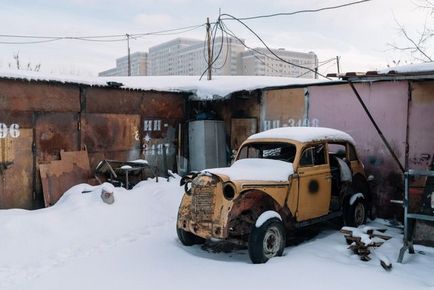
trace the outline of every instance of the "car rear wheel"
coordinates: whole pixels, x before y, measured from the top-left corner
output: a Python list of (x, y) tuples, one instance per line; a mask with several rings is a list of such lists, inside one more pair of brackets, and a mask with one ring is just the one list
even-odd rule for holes
[(349, 205), (345, 213), (345, 224), (352, 227), (357, 227), (365, 223), (366, 223), (367, 213), (367, 211), (366, 204), (362, 198), (358, 198), (352, 205)]
[(284, 249), (286, 241), (286, 237), (284, 228), (282, 223), (278, 218), (274, 218), (267, 221), (259, 227), (253, 226), (249, 237), (248, 246), (248, 250), (251, 261), (255, 264), (264, 263), (274, 256), (282, 256)]

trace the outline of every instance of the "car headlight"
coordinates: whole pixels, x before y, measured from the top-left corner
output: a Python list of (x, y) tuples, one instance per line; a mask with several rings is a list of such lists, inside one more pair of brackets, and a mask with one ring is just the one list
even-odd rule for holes
[(234, 198), (236, 190), (235, 186), (231, 183), (226, 183), (223, 187), (223, 193), (224, 197), (228, 200), (232, 200)]
[(187, 195), (191, 195), (192, 191), (192, 180), (189, 180), (185, 182), (184, 187), (185, 192)]

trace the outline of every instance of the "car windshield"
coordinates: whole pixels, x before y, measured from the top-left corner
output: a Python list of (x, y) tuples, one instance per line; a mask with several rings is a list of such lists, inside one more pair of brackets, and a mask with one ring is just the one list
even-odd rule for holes
[(241, 148), (237, 159), (258, 158), (270, 159), (283, 161), (293, 163), (296, 153), (296, 145), (289, 143), (278, 143), (274, 142), (272, 143), (260, 142), (255, 143), (250, 143), (245, 145)]

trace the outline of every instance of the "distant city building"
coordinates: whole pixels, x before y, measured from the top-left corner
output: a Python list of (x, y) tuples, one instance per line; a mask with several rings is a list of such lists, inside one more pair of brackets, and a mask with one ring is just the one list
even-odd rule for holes
[[(318, 64), (318, 57), (312, 52), (306, 53), (290, 51), (283, 49), (272, 49), (272, 52), (280, 58), (278, 58), (265, 48), (255, 48), (254, 50), (250, 50), (243, 52), (241, 57), (242, 61), (242, 74), (245, 75), (268, 76), (293, 77), (312, 78), (316, 77), (314, 72)], [(311, 70), (306, 69), (296, 66), (297, 65), (304, 67), (310, 68)], [(289, 63), (286, 63), (279, 59), (281, 58)], [(295, 64), (295, 65), (288, 64), (290, 63)]]
[[(244, 41), (231, 37), (217, 37), (214, 41), (213, 52), (215, 57), (219, 56), (212, 65), (212, 75), (248, 75), (289, 77), (316, 78), (315, 71), (318, 65), (318, 59), (315, 53), (311, 52), (307, 53), (290, 51), (283, 49), (272, 49), (273, 53), (289, 63), (282, 61), (265, 48), (246, 49)], [(200, 40), (185, 38), (178, 38), (149, 48), (149, 54), (142, 52), (131, 53), (131, 76), (142, 75), (156, 76), (173, 75), (201, 75), (207, 70), (207, 48), (204, 42)], [(128, 76), (128, 57), (124, 56), (116, 60), (116, 67), (102, 72), (98, 76)]]
[[(144, 52), (135, 52), (130, 55), (131, 71), (131, 76), (143, 76), (147, 75), (148, 57), (148, 53)], [(116, 67), (99, 73), (99, 76), (128, 76), (128, 56), (123, 56), (123, 57), (116, 59)]]
[[(239, 56), (245, 49), (244, 45), (234, 38), (226, 37), (225, 38), (217, 37), (214, 42), (213, 49), (214, 57), (217, 57), (212, 66), (212, 71), (213, 75), (239, 75), (241, 71), (239, 69)], [(178, 75), (202, 75), (207, 68), (207, 49), (204, 45), (203, 40), (202, 42), (185, 47), (179, 51), (178, 60), (175, 72)]]
[(193, 39), (183, 38), (178, 38), (173, 40), (166, 42), (160, 44), (149, 48), (149, 66), (148, 75), (156, 76), (163, 75), (180, 75), (179, 71), (180, 53), (184, 48), (196, 45), (203, 45), (203, 41)]

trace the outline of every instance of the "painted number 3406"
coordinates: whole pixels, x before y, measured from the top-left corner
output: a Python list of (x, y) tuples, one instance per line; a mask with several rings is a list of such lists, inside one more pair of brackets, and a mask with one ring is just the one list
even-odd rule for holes
[(20, 133), (19, 126), (18, 124), (12, 124), (8, 127), (5, 123), (0, 123), (0, 138), (5, 138), (9, 136), (13, 138), (15, 138), (19, 137)]

